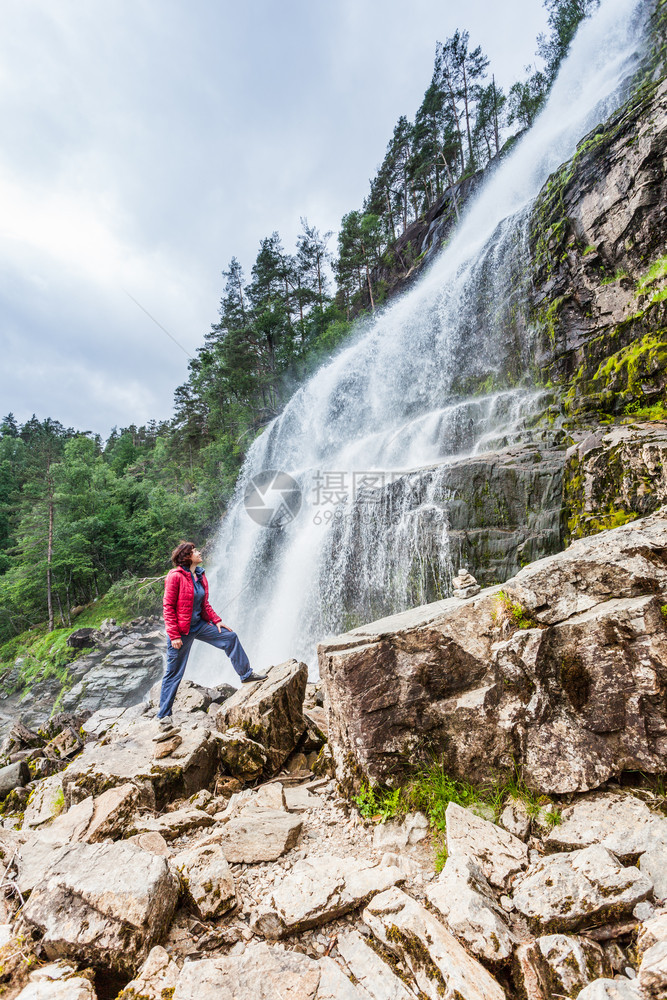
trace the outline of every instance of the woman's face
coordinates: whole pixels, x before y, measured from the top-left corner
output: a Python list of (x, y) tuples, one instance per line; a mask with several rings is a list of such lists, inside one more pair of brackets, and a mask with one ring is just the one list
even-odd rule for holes
[(194, 569), (195, 567), (203, 562), (203, 559), (200, 551), (196, 547), (192, 553), (190, 559), (190, 570)]

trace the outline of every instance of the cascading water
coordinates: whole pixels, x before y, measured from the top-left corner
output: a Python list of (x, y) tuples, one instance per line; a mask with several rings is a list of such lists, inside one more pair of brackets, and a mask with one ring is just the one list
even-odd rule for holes
[[(642, 0), (604, 0), (598, 12), (580, 28), (540, 118), (494, 172), (469, 207), (450, 242), (416, 286), (358, 332), (354, 340), (297, 391), (283, 412), (251, 446), (230, 509), (222, 524), (209, 569), (213, 603), (239, 634), (258, 669), (294, 655), (314, 665), (316, 642), (327, 635), (447, 594), (452, 575), (447, 528), (448, 493), (441, 480), (447, 462), (520, 440), (526, 416), (540, 408), (540, 392), (527, 383), (532, 332), (527, 320), (528, 224), (531, 204), (550, 173), (573, 154), (577, 141), (616, 107), (642, 41)], [(280, 527), (262, 527), (249, 517), (242, 500), (250, 479), (268, 468), (286, 472), (299, 482), (304, 501), (296, 519)], [(221, 668), (219, 654), (197, 643), (191, 675), (206, 684), (235, 679), (231, 667)], [(522, 378), (522, 388), (494, 391), (494, 374), (503, 370)]]

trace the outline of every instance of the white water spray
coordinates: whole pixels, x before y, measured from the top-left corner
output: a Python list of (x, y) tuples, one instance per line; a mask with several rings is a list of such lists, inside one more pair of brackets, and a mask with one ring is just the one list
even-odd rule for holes
[[(314, 666), (316, 642), (329, 633), (445, 594), (451, 575), (447, 529), (447, 497), (439, 487), (439, 469), (450, 459), (492, 448), (496, 439), (517, 440), (526, 414), (539, 408), (539, 392), (524, 388), (461, 399), (461, 383), (502, 369), (510, 340), (516, 357), (528, 353), (530, 334), (523, 307), (529, 208), (550, 173), (573, 154), (577, 142), (619, 104), (621, 85), (633, 70), (642, 35), (641, 0), (604, 0), (598, 12), (580, 28), (540, 117), (472, 200), (450, 243), (414, 288), (362, 329), (352, 342), (299, 389), (280, 415), (252, 445), (240, 476), (234, 500), (222, 524), (208, 572), (213, 604), (238, 633), (257, 669), (296, 655)], [(260, 528), (244, 511), (243, 495), (249, 479), (265, 469), (284, 470), (301, 483), (305, 501), (296, 519), (282, 529)], [(236, 680), (231, 667), (216, 652), (196, 643), (191, 676), (207, 685)], [(414, 476), (408, 471), (431, 466), (433, 471)]]

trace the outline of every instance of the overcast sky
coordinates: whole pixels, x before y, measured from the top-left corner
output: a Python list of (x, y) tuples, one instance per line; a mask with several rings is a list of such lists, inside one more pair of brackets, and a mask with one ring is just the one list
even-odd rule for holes
[[(12, 410), (21, 422), (34, 413), (107, 436), (112, 427), (171, 417), (174, 388), (187, 378), (187, 362), (216, 318), (223, 283), (220, 272), (236, 254), (248, 275), (261, 238), (277, 229), (291, 250), (303, 215), (323, 231), (337, 228), (343, 213), (360, 205), (400, 114), (412, 117), (430, 80), (435, 42), (464, 27), (489, 56), (498, 81), (508, 87), (534, 58), (535, 41), (547, 18), (539, 0), (469, 0), (464, 4), (441, 0), (244, 0), (0, 0), (0, 363), (2, 370), (1, 416)], [(174, 335), (182, 348), (171, 341), (129, 296), (138, 302)]]

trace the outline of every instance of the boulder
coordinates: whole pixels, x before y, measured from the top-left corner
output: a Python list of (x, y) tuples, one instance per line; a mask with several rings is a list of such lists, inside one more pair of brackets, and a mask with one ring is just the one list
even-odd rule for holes
[(272, 767), (277, 770), (296, 747), (307, 728), (303, 713), (303, 703), (306, 689), (308, 670), (306, 665), (295, 660), (290, 660), (277, 666), (271, 667), (266, 681), (244, 685), (230, 698), (225, 701), (216, 715), (216, 726), (222, 733), (231, 728), (240, 728), (269, 752)]
[(292, 1000), (365, 1000), (330, 959), (316, 961), (300, 953), (261, 943), (255, 943), (248, 946), (243, 953), (186, 963), (181, 970), (172, 1000), (220, 1000), (223, 996), (240, 1000), (276, 1000), (279, 996)]
[(401, 821), (389, 821), (385, 823), (378, 824), (373, 831), (373, 845), (376, 850), (403, 851), (408, 847), (422, 842), (429, 835), (429, 822), (424, 813), (417, 813), (409, 814)]
[(120, 1000), (134, 1000), (141, 997), (145, 1000), (164, 1000), (173, 993), (180, 971), (178, 965), (170, 957), (168, 953), (163, 947), (156, 945), (152, 949), (134, 979), (130, 981), (120, 995)]
[(4, 800), (13, 789), (26, 786), (31, 779), (30, 771), (28, 765), (25, 761), (19, 761), (0, 768), (0, 800)]
[(499, 888), (505, 888), (512, 876), (528, 866), (528, 850), (525, 844), (506, 830), (478, 816), (470, 810), (450, 801), (446, 810), (446, 840), (448, 856), (457, 859), (470, 859), (477, 865), (491, 884)]
[(241, 728), (231, 728), (223, 733), (214, 734), (218, 749), (221, 765), (226, 773), (242, 781), (253, 781), (272, 770), (269, 753), (263, 745), (251, 739)]
[(53, 980), (43, 979), (31, 983), (18, 994), (15, 1000), (96, 1000), (96, 994), (92, 983), (87, 979), (77, 976), (71, 976), (70, 978)]
[(304, 930), (333, 920), (356, 908), (376, 894), (404, 880), (403, 872), (396, 866), (386, 866), (351, 857), (345, 858), (326, 856), (318, 859), (303, 859), (296, 862), (289, 873), (270, 889), (259, 903), (252, 924), (254, 931), (270, 939), (277, 939), (298, 930)]
[(605, 978), (597, 979), (585, 987), (578, 995), (576, 1000), (642, 1000), (633, 981), (622, 977), (614, 979)]
[(360, 933), (355, 930), (338, 933), (337, 946), (340, 958), (343, 962), (348, 973), (363, 991), (363, 997), (368, 996), (372, 1000), (415, 1000), (415, 993), (405, 985)]
[(64, 809), (64, 797), (61, 772), (46, 778), (38, 783), (31, 794), (24, 813), (23, 829), (36, 828), (50, 821)]
[(76, 649), (82, 649), (92, 647), (96, 645), (98, 638), (102, 637), (98, 629), (90, 627), (83, 627), (76, 630), (69, 635), (66, 641), (67, 646)]
[(165, 813), (159, 816), (136, 816), (130, 826), (133, 835), (139, 835), (149, 833), (157, 833), (167, 841), (173, 840), (185, 834), (214, 825), (215, 821), (207, 812), (193, 807), (185, 807), (185, 808)]
[(587, 985), (595, 979), (612, 976), (613, 972), (600, 945), (584, 938), (560, 934), (537, 937), (536, 944), (546, 966), (546, 977), (550, 993), (556, 995), (560, 994), (569, 997), (575, 996)]
[(529, 835), (531, 824), (531, 819), (526, 804), (520, 799), (516, 799), (512, 798), (505, 804), (499, 818), (499, 825), (518, 838), (525, 841)]
[[(518, 766), (528, 786), (550, 795), (591, 790), (627, 769), (661, 774), (667, 749), (667, 681), (662, 664), (667, 662), (667, 631), (660, 594), (667, 590), (667, 508), (653, 515), (573, 543), (565, 552), (531, 563), (501, 587), (488, 588), (465, 602), (451, 598), (362, 626), (319, 645), (319, 665), (329, 707), (330, 732), (339, 778), (354, 786), (363, 774), (375, 783), (397, 778), (401, 770), (408, 773), (425, 752), (441, 754), (446, 773), (473, 782), (490, 781)], [(512, 634), (503, 636), (497, 621), (504, 615)]]
[(637, 945), (637, 951), (641, 960), (638, 972), (639, 985), (648, 997), (657, 999), (667, 997), (667, 910), (643, 923), (638, 934)]
[(322, 798), (318, 795), (312, 793), (309, 789), (302, 785), (287, 787), (284, 790), (284, 794), (285, 808), (291, 812), (303, 812), (313, 809), (320, 809), (323, 804)]
[(655, 899), (662, 902), (667, 901), (667, 841), (653, 843), (641, 856), (639, 860), (639, 867), (642, 873), (652, 881)]
[(363, 912), (363, 919), (374, 935), (412, 974), (421, 996), (434, 1000), (506, 1000), (504, 991), (486, 969), (470, 955), (445, 927), (423, 906), (398, 888), (394, 887), (374, 897)]
[(194, 847), (176, 854), (172, 861), (172, 868), (178, 872), (188, 899), (199, 917), (205, 920), (216, 919), (236, 906), (236, 892), (234, 880), (222, 848), (219, 844), (209, 844), (204, 846)]
[(514, 906), (536, 927), (548, 933), (594, 927), (609, 921), (618, 922), (631, 914), (635, 905), (649, 896), (652, 890), (652, 882), (634, 867), (623, 868), (615, 856), (604, 847), (596, 845), (582, 850), (548, 856), (531, 866), (515, 885), (513, 896)]
[(168, 758), (155, 761), (153, 737), (156, 732), (156, 722), (143, 716), (126, 723), (119, 723), (114, 732), (112, 742), (89, 743), (79, 756), (61, 773), (66, 803), (70, 805), (90, 795), (97, 795), (111, 787), (131, 781), (152, 788), (157, 809), (161, 809), (169, 801), (179, 797), (188, 797), (209, 784), (213, 778), (218, 762), (217, 741), (211, 739), (209, 731), (184, 721), (181, 727), (182, 745)]
[(164, 859), (123, 842), (99, 844), (78, 844), (55, 852), (22, 910), (22, 918), (30, 929), (41, 936), (42, 948), (49, 959), (64, 958), (80, 963), (131, 974), (166, 932), (173, 916), (178, 896), (178, 885)]
[(609, 850), (625, 863), (632, 863), (647, 850), (659, 844), (664, 844), (667, 850), (667, 818), (651, 811), (645, 802), (630, 794), (605, 793), (579, 799), (573, 805), (562, 808), (560, 823), (551, 830), (545, 841), (546, 849), (554, 851), (572, 850), (600, 844)]
[(303, 823), (299, 817), (280, 810), (262, 809), (250, 809), (224, 823), (205, 843), (218, 842), (222, 846), (225, 856), (230, 863), (256, 863), (276, 860), (297, 844)]
[(426, 888), (426, 897), (433, 908), (441, 914), (448, 927), (454, 934), (474, 955), (492, 966), (499, 965), (509, 960), (518, 941), (514, 933), (510, 929), (505, 913), (496, 901), (492, 891), (480, 868), (470, 860), (449, 857), (437, 880)]
[[(211, 691), (185, 678), (180, 683), (173, 706), (173, 713), (190, 713), (196, 711), (206, 711), (212, 702)], [(156, 709), (159, 705), (162, 682), (158, 681), (151, 689), (147, 698)]]

